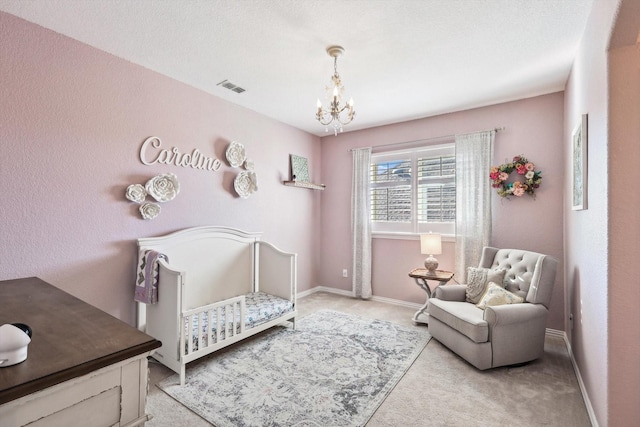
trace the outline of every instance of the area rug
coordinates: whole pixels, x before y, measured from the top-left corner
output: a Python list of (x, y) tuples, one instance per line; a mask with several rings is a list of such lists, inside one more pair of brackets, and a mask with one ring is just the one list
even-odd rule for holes
[(175, 399), (217, 427), (244, 426), (262, 427), (267, 426), (364, 426), (427, 344), (431, 336), (423, 329), (412, 329), (388, 322), (363, 318), (335, 311), (321, 310), (298, 320), (296, 330), (284, 327), (276, 327), (265, 333), (238, 344), (231, 349), (186, 366), (186, 385), (180, 387), (178, 375), (174, 375), (160, 382), (158, 386)]

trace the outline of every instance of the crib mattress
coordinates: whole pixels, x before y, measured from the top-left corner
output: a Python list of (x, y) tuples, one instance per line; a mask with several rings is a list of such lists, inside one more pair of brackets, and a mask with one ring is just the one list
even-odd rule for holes
[[(245, 329), (249, 329), (277, 318), (294, 310), (292, 301), (263, 292), (253, 292), (245, 295), (245, 300), (246, 306), (244, 323)], [(205, 347), (209, 345), (208, 340), (207, 332), (209, 328), (208, 321), (208, 316), (202, 316), (202, 318), (192, 317), (192, 329), (193, 351), (197, 350), (199, 345), (198, 334), (198, 330), (201, 329), (203, 333), (203, 343)], [(221, 340), (225, 338), (227, 331), (235, 327), (235, 333), (240, 333), (240, 322), (235, 320), (240, 318), (240, 311), (238, 307), (232, 317), (227, 320), (224, 308), (219, 308), (216, 310), (221, 310), (221, 322), (224, 326), (221, 331)], [(212, 336), (212, 344), (217, 342), (217, 333), (215, 321), (218, 318), (214, 308), (213, 318), (215, 323), (211, 326)], [(185, 333), (188, 332), (187, 324), (188, 320), (185, 318)], [(228, 326), (227, 321), (233, 323)], [(184, 347), (188, 346), (187, 342)]]

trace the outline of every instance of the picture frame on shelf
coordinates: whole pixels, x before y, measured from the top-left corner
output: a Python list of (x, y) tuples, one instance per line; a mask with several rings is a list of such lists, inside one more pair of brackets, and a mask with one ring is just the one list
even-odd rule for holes
[(294, 181), (306, 183), (310, 181), (307, 158), (291, 154), (290, 156), (292, 180)]
[(572, 210), (583, 210), (587, 209), (587, 196), (588, 172), (587, 168), (588, 164), (588, 114), (582, 114), (580, 122), (574, 129), (571, 136), (572, 164)]

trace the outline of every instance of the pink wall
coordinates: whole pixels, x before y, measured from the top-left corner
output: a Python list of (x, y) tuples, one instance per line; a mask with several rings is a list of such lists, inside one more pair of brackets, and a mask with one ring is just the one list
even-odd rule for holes
[[(609, 81), (610, 87), (609, 120), (609, 277), (608, 285), (609, 304), (609, 355), (615, 357), (615, 363), (609, 364), (609, 421), (612, 426), (640, 424), (640, 408), (637, 404), (637, 398), (640, 394), (640, 313), (637, 303), (640, 299), (640, 290), (637, 265), (640, 254), (640, 222), (638, 211), (640, 204), (640, 192), (626, 190), (628, 183), (640, 180), (637, 164), (640, 157), (640, 73), (640, 56), (634, 44), (609, 51)], [(640, 30), (640, 10), (637, 11), (635, 28)], [(623, 398), (619, 396), (635, 396), (635, 401)]]
[(627, 190), (627, 185), (640, 179), (637, 163), (640, 155), (640, 50), (636, 45), (640, 32), (640, 2), (624, 0), (621, 4), (612, 33), (609, 49), (609, 120), (608, 124), (609, 164), (609, 279), (608, 284), (609, 316), (608, 345), (609, 359), (616, 362), (609, 364), (609, 424), (613, 426), (637, 425), (640, 419), (640, 408), (637, 404), (637, 398), (640, 394), (640, 327), (640, 313), (635, 302), (640, 301), (640, 289), (638, 285), (637, 264), (640, 254), (640, 221), (637, 210), (640, 205), (640, 192)]
[[(322, 285), (347, 290), (351, 289), (351, 278), (343, 279), (340, 274), (343, 268), (351, 269), (350, 220), (351, 148), (386, 144), (482, 130), (505, 126), (506, 130), (496, 135), (494, 164), (498, 165), (518, 154), (523, 154), (538, 165), (543, 174), (544, 180), (535, 200), (528, 197), (515, 200), (500, 200), (497, 195), (493, 195), (493, 246), (522, 248), (552, 255), (560, 261), (548, 324), (550, 328), (564, 329), (563, 233), (562, 228), (564, 164), (563, 141), (563, 92), (549, 95), (365, 130), (346, 133), (322, 138), (322, 175), (327, 187), (323, 194), (321, 271), (319, 278)], [(383, 297), (416, 303), (424, 303), (425, 295), (406, 274), (413, 268), (421, 266), (424, 258), (420, 253), (418, 240), (373, 239), (373, 271), (372, 284), (374, 296)], [(444, 242), (443, 247), (444, 254), (438, 257), (442, 269), (454, 270), (454, 242)]]
[[(637, 192), (629, 191), (628, 186), (638, 174), (636, 164), (640, 153), (637, 142), (640, 137), (638, 122), (640, 99), (640, 67), (635, 45), (640, 25), (640, 3), (632, 0), (616, 1), (596, 0), (567, 85), (565, 100), (565, 138), (566, 166), (570, 165), (570, 135), (581, 113), (589, 114), (588, 171), (588, 210), (571, 212), (569, 198), (565, 203), (565, 219), (567, 311), (574, 314), (573, 330), (568, 330), (575, 359), (599, 426), (637, 426), (640, 414), (637, 398), (640, 393), (640, 371), (638, 367), (640, 352), (639, 316), (636, 303), (640, 298), (636, 269), (640, 250), (637, 245), (640, 235), (637, 207), (640, 203)], [(569, 195), (571, 183), (567, 175), (565, 190)]]
[[(311, 175), (320, 180), (320, 139), (43, 28), (0, 11), (0, 148), (0, 181), (2, 188), (0, 235), (0, 279), (37, 276), (130, 323), (134, 317), (133, 296), (136, 238), (159, 235), (186, 227), (211, 224), (264, 232), (264, 238), (285, 250), (299, 253), (298, 285), (301, 291), (317, 285), (320, 193), (281, 185), (289, 174), (289, 153), (309, 158)], [(218, 173), (165, 165), (146, 166), (139, 161), (138, 152), (145, 137), (157, 135), (169, 149), (175, 145), (182, 151), (200, 150), (203, 154), (224, 160), (224, 151), (232, 139), (244, 144), (257, 169), (259, 191), (248, 199), (237, 198), (232, 183), (238, 171), (225, 164)], [(164, 204), (162, 214), (151, 222), (140, 219), (135, 205), (124, 198), (125, 187), (133, 183), (143, 183), (154, 175), (171, 172), (178, 175), (182, 191), (174, 201)]]

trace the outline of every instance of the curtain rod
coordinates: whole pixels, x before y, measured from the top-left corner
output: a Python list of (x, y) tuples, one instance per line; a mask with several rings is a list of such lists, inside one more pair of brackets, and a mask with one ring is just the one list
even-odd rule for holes
[[(369, 148), (375, 149), (384, 147), (388, 147), (400, 145), (413, 144), (441, 139), (450, 138), (460, 135), (467, 135), (480, 132), (492, 131), (498, 132), (503, 131), (507, 128), (503, 126), (504, 127), (497, 127), (492, 129), (488, 129), (483, 131), (478, 131), (470, 132), (459, 134), (454, 134), (446, 135), (411, 141), (409, 141), (379, 145)], [(347, 150), (350, 151), (355, 151), (354, 147)], [(357, 148), (363, 148), (362, 146)]]

